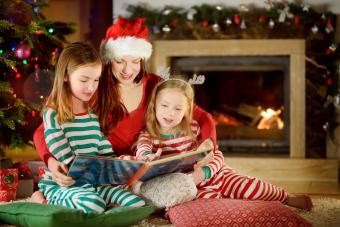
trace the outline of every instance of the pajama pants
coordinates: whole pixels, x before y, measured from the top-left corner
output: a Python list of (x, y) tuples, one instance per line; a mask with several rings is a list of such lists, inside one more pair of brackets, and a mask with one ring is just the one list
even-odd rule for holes
[(52, 181), (46, 180), (42, 180), (39, 184), (40, 191), (44, 194), (48, 204), (59, 205), (65, 206), (71, 208), (80, 209), (86, 213), (91, 212), (96, 212), (100, 213), (106, 210), (107, 205), (111, 203), (115, 203), (124, 206), (128, 206), (139, 207), (145, 205), (145, 201), (141, 198), (120, 187), (116, 187), (104, 185), (95, 185), (87, 184), (80, 186), (61, 187)]
[(285, 202), (288, 197), (288, 193), (281, 188), (256, 178), (254, 178), (242, 175), (236, 172), (228, 166), (223, 166), (215, 175), (197, 185), (198, 191), (197, 198), (228, 198), (250, 200), (255, 200), (278, 201)]

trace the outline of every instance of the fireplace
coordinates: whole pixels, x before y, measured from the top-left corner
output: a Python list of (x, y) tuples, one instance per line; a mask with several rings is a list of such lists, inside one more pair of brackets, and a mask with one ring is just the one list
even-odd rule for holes
[(289, 56), (212, 56), (210, 57), (172, 57), (170, 65), (172, 73), (183, 75), (204, 74), (206, 79), (204, 84), (195, 87), (195, 102), (201, 107), (211, 113), (216, 123), (217, 135), (217, 141), (221, 149), (225, 152), (241, 154), (246, 153), (265, 154), (272, 153), (289, 154), (289, 80), (290, 76), (289, 71)]
[[(277, 153), (285, 153), (292, 157), (305, 158), (305, 45), (304, 40), (178, 40), (174, 41), (155, 41), (152, 67), (154, 72), (159, 67), (166, 67), (171, 66), (174, 73), (183, 73), (187, 74), (202, 73), (206, 75), (206, 83), (202, 86), (196, 86), (197, 103), (205, 109), (212, 113), (217, 124), (218, 141), (222, 151), (238, 152), (243, 151), (261, 151)], [(266, 114), (275, 114), (267, 121), (263, 120)], [(242, 83), (242, 87), (235, 84)], [(220, 94), (223, 92), (228, 95)]]

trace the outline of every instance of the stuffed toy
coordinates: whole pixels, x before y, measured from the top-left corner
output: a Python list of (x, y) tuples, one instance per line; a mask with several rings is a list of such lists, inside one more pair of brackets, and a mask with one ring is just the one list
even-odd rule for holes
[(151, 202), (158, 208), (165, 208), (167, 209), (171, 207), (194, 199), (197, 193), (197, 189), (192, 177), (182, 173), (169, 173), (171, 174), (162, 175), (149, 180), (145, 182), (138, 182), (132, 186), (132, 192), (136, 194), (141, 195)]

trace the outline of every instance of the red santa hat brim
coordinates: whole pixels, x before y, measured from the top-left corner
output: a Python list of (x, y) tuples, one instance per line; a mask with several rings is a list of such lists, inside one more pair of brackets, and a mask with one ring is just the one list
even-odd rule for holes
[(116, 39), (111, 38), (107, 40), (103, 40), (101, 46), (101, 52), (102, 60), (103, 60), (105, 64), (115, 59), (119, 59), (124, 57), (125, 56), (133, 56), (140, 57), (146, 60), (146, 59), (151, 58), (150, 57), (152, 53), (152, 47), (151, 43), (146, 40), (142, 38), (138, 38), (129, 36), (125, 37), (120, 37)]

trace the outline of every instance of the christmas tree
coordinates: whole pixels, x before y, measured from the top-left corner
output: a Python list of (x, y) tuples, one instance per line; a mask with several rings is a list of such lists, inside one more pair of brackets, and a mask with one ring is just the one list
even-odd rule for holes
[(57, 57), (66, 41), (64, 36), (73, 32), (73, 24), (53, 21), (46, 19), (41, 13), (41, 8), (48, 6), (44, 1), (38, 0), (2, 0), (0, 3), (0, 107), (0, 145), (5, 145), (13, 147), (19, 146), (32, 140), (32, 136), (34, 131), (41, 122), (39, 111), (41, 105), (51, 89), (53, 78), (53, 71)]

